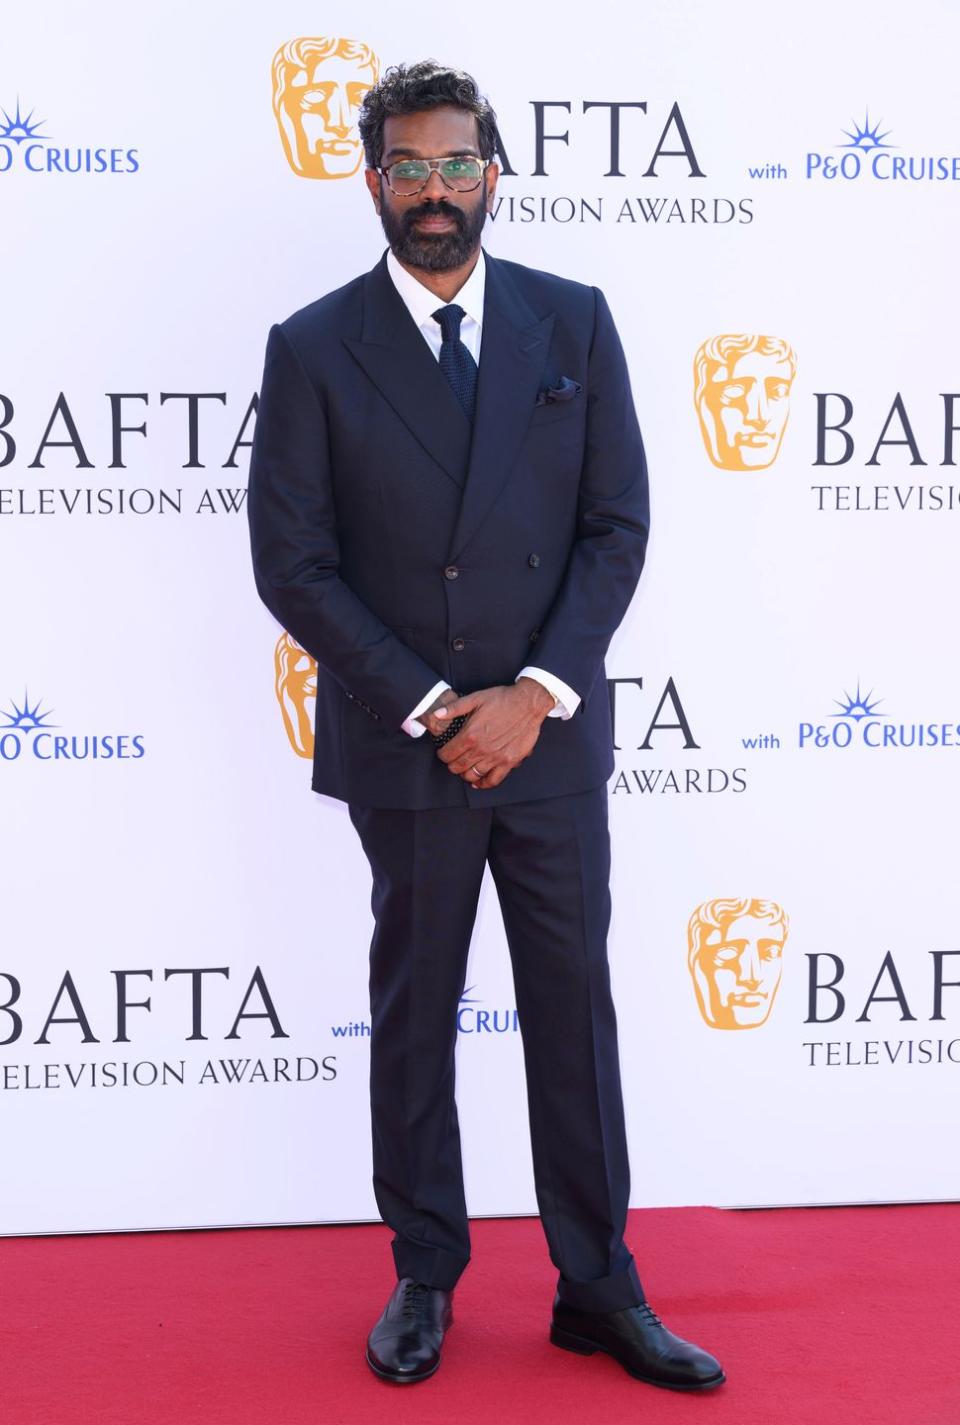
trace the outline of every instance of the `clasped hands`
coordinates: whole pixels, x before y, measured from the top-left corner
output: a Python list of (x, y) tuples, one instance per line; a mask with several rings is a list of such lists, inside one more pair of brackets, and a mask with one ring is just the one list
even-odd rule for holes
[(453, 717), (466, 715), (468, 719), (459, 732), (436, 752), (449, 770), (480, 790), (495, 787), (531, 753), (539, 737), (541, 724), (554, 705), (554, 699), (544, 686), (534, 679), (524, 676), (512, 684), (490, 687), (460, 697), (453, 689), (445, 689), (430, 708), (417, 719), (434, 735), (440, 735)]

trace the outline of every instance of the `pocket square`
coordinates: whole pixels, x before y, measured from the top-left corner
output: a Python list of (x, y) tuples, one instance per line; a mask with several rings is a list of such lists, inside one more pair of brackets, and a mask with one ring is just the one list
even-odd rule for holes
[(541, 389), (537, 393), (535, 403), (538, 406), (550, 403), (569, 401), (582, 391), (582, 384), (566, 376), (561, 376), (555, 385)]

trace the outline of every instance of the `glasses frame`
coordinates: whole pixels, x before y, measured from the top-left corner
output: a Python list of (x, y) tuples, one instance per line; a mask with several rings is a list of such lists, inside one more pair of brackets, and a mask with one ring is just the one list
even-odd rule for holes
[[(395, 196), (412, 197), (420, 193), (428, 185), (432, 171), (437, 171), (445, 187), (455, 192), (465, 193), (475, 191), (482, 184), (486, 168), (495, 160), (491, 159), (479, 159), (475, 154), (449, 154), (438, 158), (426, 159), (413, 159), (407, 158), (395, 160), (392, 164), (385, 167), (379, 165), (376, 170), (385, 180), (389, 189)], [(470, 188), (454, 188), (444, 177), (440, 170), (440, 164), (458, 158), (469, 158), (481, 163), (481, 173), (476, 183)], [(390, 171), (396, 164), (411, 161), (428, 163), (428, 174), (419, 187), (407, 193), (399, 193), (391, 184), (389, 175)]]

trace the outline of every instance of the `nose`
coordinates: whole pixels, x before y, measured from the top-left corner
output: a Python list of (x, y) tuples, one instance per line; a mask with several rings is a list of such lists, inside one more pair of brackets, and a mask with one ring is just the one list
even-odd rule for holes
[(438, 171), (434, 169), (430, 173), (428, 181), (418, 196), (423, 200), (428, 199), (435, 202), (450, 197), (450, 191), (443, 182)]

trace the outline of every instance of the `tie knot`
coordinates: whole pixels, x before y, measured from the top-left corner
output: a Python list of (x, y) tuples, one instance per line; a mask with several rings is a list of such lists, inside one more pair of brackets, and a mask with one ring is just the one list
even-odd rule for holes
[(440, 308), (431, 315), (439, 323), (444, 341), (459, 341), (460, 325), (465, 313), (463, 308), (454, 303)]

